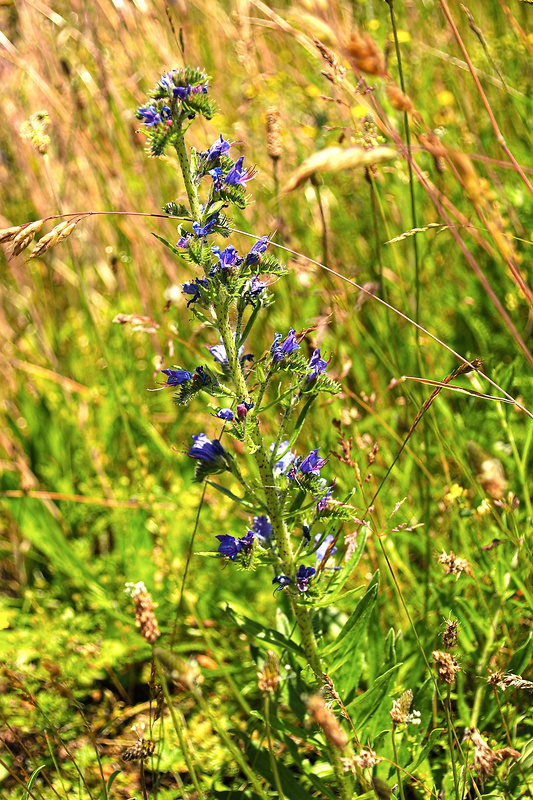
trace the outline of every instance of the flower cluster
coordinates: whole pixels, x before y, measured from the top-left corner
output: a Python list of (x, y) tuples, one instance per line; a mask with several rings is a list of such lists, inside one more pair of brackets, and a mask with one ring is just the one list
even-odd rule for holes
[[(292, 597), (317, 595), (324, 570), (331, 570), (338, 536), (335, 520), (346, 518), (338, 509), (344, 505), (332, 499), (334, 485), (320, 475), (327, 462), (317, 447), (300, 457), (293, 450), (312, 400), (321, 392), (337, 393), (339, 386), (326, 374), (328, 363), (317, 346), (306, 352), (305, 331), (298, 333), (291, 327), (286, 335), (276, 332), (270, 348), (261, 356), (244, 351), (260, 312), (273, 301), (268, 289), (274, 278), (287, 272), (273, 254), (269, 235), (257, 236), (250, 248), (242, 250), (227, 240), (231, 233), (230, 207), (245, 208), (251, 199), (245, 192), (258, 171), (241, 152), (233, 156), (236, 144), (221, 132), (207, 149), (186, 151), (183, 133), (191, 118), (200, 113), (209, 118), (214, 108), (208, 97), (208, 76), (199, 70), (185, 68), (164, 73), (146, 103), (137, 110), (154, 155), (173, 144), (183, 173), (188, 203), (172, 202), (163, 207), (166, 213), (180, 218), (175, 244), (156, 237), (197, 272), (181, 285), (188, 310), (204, 327), (219, 330), (220, 342), (206, 345), (213, 364), (173, 366), (161, 370), (177, 404), (186, 404), (201, 394), (222, 400), (210, 406), (214, 418), (223, 422), (219, 436), (236, 438), (257, 464), (253, 480), (245, 481), (238, 463), (218, 438), (211, 438), (204, 432), (196, 434), (186, 454), (195, 461), (194, 480), (200, 482), (215, 474), (228, 473), (245, 489), (243, 501), (251, 508), (261, 509), (244, 535), (217, 534), (219, 559), (244, 567), (269, 566), (277, 592), (286, 589)], [(267, 453), (258, 424), (259, 416), (278, 401), (283, 409), (283, 437), (282, 433)], [(301, 529), (303, 534), (297, 557), (292, 554), (291, 534)], [(328, 525), (324, 533), (317, 533), (313, 526), (327, 517)], [(291, 416), (302, 400), (306, 402), (296, 423)], [(234, 494), (212, 481), (212, 486), (230, 495)], [(305, 518), (306, 509), (312, 509), (310, 520)]]

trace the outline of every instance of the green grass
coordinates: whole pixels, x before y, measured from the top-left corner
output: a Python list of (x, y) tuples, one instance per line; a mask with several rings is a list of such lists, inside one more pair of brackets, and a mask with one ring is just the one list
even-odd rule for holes
[[(343, 391), (314, 405), (298, 452), (318, 446), (331, 456), (325, 472), (368, 522), (368, 539), (342, 597), (316, 614), (334, 684), (350, 715), (345, 730), (383, 757), (366, 796), (389, 796), (400, 775), (404, 797), (531, 797), (533, 740), (528, 689), (510, 687), (504, 692), (486, 684), (491, 671), (511, 672), (531, 681), (531, 417), (518, 407), (444, 389), (424, 415), (390, 474), (383, 480), (432, 388), (409, 380), (389, 386), (404, 375), (442, 382), (460, 363), (450, 348), (469, 360), (479, 357), (493, 385), (472, 373), (452, 381), (465, 389), (501, 396), (500, 388), (531, 412), (531, 309), (520, 281), (527, 283), (533, 231), (533, 197), (497, 142), (490, 118), (439, 3), (394, 4), (407, 93), (419, 115), (409, 115), (416, 224), (425, 231), (385, 244), (414, 228), (402, 112), (393, 109), (384, 78), (365, 75), (366, 94), (341, 49), (354, 21), (388, 51), (390, 81), (400, 82), (387, 4), (280, 3), (275, 9), (247, 3), (172, 4), (168, 16), (156, 0), (122, 6), (103, 0), (98, 4), (2, 5), (0, 27), (9, 46), (2, 49), (1, 228), (62, 213), (116, 211), (159, 213), (165, 202), (185, 199), (176, 158), (148, 159), (134, 112), (162, 71), (183, 63), (200, 64), (209, 72), (219, 111), (211, 122), (198, 122), (188, 143), (204, 149), (222, 132), (242, 144), (247, 163), (257, 163), (253, 205), (234, 215), (235, 228), (262, 236), (274, 230), (290, 274), (272, 287), (276, 302), (258, 322), (248, 348), (259, 358), (277, 331), (311, 328), (307, 347), (321, 346)], [(205, 797), (279, 797), (330, 797), (334, 791), (323, 735), (306, 710), (310, 676), (300, 673), (301, 662), (286, 596), (273, 593), (265, 570), (242, 571), (196, 553), (215, 550), (215, 533), (235, 533), (250, 521), (221, 494), (192, 484), (193, 464), (185, 455), (192, 433), (219, 431), (200, 401), (183, 410), (166, 391), (150, 393), (160, 364), (195, 368), (218, 336), (194, 322), (178, 286), (194, 274), (151, 235), (177, 241), (176, 222), (147, 216), (101, 214), (81, 221), (70, 238), (32, 261), (2, 245), (0, 485), (0, 654), (4, 663), (0, 709), (4, 722), (0, 791), (5, 797), (195, 797), (188, 752)], [(483, 43), (456, 2), (449, 6), (507, 145), (525, 171), (531, 162), (533, 7), (494, 1), (469, 4)], [(266, 110), (277, 105), (283, 122), (283, 154), (277, 166), (281, 188), (305, 158), (327, 146), (367, 144), (369, 136), (397, 149), (397, 158), (379, 165), (371, 181), (362, 169), (321, 172), (316, 181), (277, 197), (266, 141)], [(125, 581), (144, 581), (157, 604), (162, 648), (199, 663), (201, 695), (169, 685), (178, 724), (165, 705), (156, 722), (150, 648), (137, 631)], [(445, 686), (436, 683), (432, 650), (441, 650), (444, 619), (459, 619), (458, 676), (447, 701)], [(473, 745), (462, 732), (475, 725), (494, 750), (512, 745), (522, 758), (503, 760), (483, 785), (472, 769)], [(43, 108), (50, 116), (50, 146), (45, 157), (19, 134), (22, 122)], [(267, 710), (256, 680), (269, 648), (280, 656), (282, 681)], [(411, 688), (422, 724), (390, 734), (392, 701)], [(335, 86), (320, 73), (328, 67), (312, 42), (316, 35), (346, 67), (345, 79)], [(131, 725), (156, 743), (153, 759), (123, 762), (120, 754), (137, 741)], [(116, 313), (145, 315), (159, 324), (151, 333), (112, 323)], [(452, 551), (469, 562), (472, 574), (446, 575), (437, 555)], [(442, 173), (426, 144), (429, 130), (438, 130), (446, 164)], [(360, 621), (336, 650), (335, 639), (359, 603)], [(324, 260), (320, 199), (327, 224), (328, 273), (309, 259)], [(342, 461), (341, 437), (351, 446), (352, 465)], [(389, 307), (355, 289), (353, 281), (381, 297)], [(190, 750), (176, 746), (180, 723)], [(369, 108), (378, 130), (363, 126)], [(250, 242), (238, 235), (232, 241), (244, 251)], [(343, 537), (359, 529), (355, 521), (343, 527)], [(416, 318), (439, 342), (411, 324)], [(280, 766), (278, 782), (272, 770), (272, 753)], [(190, 556), (183, 603), (182, 579)], [(238, 494), (238, 483), (219, 479)]]

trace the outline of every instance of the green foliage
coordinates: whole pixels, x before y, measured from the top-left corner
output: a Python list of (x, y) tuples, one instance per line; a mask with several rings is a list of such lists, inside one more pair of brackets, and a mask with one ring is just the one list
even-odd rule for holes
[[(388, 796), (399, 782), (405, 797), (522, 797), (530, 793), (533, 752), (527, 688), (488, 685), (491, 672), (511, 673), (531, 682), (531, 418), (517, 408), (443, 388), (388, 474), (420, 407), (435, 388), (408, 380), (389, 386), (404, 375), (441, 382), (458, 363), (449, 351), (347, 281), (362, 285), (467, 358), (483, 357), (485, 374), (529, 409), (531, 392), (530, 364), (516, 336), (529, 344), (530, 306), (516, 276), (528, 282), (533, 199), (523, 180), (504, 158), (478, 90), (456, 60), (461, 51), (440, 11), (431, 4), (394, 5), (407, 92), (422, 118), (410, 117), (413, 160), (421, 168), (412, 185), (398, 135), (405, 141), (403, 115), (392, 107), (387, 87), (399, 79), (395, 50), (389, 53), (390, 82), (369, 74), (361, 84), (340, 48), (354, 21), (383, 48), (391, 39), (390, 4), (337, 4), (324, 18), (313, 4), (265, 7), (244, 20), (232, 5), (193, 6), (170, 27), (156, 4), (132, 4), (123, 20), (111, 0), (91, 6), (79, 18), (60, 0), (49, 19), (31, 5), (22, 16), (7, 6), (1, 29), (17, 59), (6, 73), (0, 146), (3, 228), (66, 211), (152, 211), (184, 218), (178, 235), (190, 235), (193, 217), (177, 173), (172, 128), (151, 128), (146, 144), (155, 159), (147, 161), (131, 110), (144, 103), (142, 90), (172, 51), (209, 68), (209, 91), (184, 100), (180, 125), (203, 114), (187, 136), (203, 153), (220, 133), (246, 143), (246, 162), (259, 165), (252, 206), (243, 187), (227, 187), (208, 204), (202, 224), (228, 199), (236, 204), (232, 221), (221, 212), (216, 229), (221, 247), (231, 227), (272, 235), (260, 265), (275, 301), (268, 316), (247, 310), (240, 343), (256, 355), (249, 382), (266, 380), (273, 331), (308, 330), (297, 354), (285, 360), (265, 388), (264, 407), (281, 399), (292, 410), (292, 391), (305, 394), (287, 437), (299, 454), (320, 446), (327, 481), (337, 480), (334, 499), (317, 517), (315, 500), (308, 510), (311, 533), (340, 535), (320, 585), (301, 600), (313, 613), (331, 687), (325, 695), (357, 755), (368, 746), (384, 759), (370, 770), (353, 767), (357, 797)], [(1, 795), (17, 798), (199, 797), (176, 728), (151, 669), (151, 649), (138, 632), (124, 582), (144, 581), (154, 598), (162, 645), (180, 660), (166, 679), (205, 798), (279, 796), (271, 751), (285, 797), (334, 797), (330, 745), (305, 703), (317, 687), (291, 622), (288, 596), (274, 590), (257, 553), (247, 569), (197, 554), (216, 551), (215, 534), (243, 535), (258, 509), (246, 499), (239, 477), (229, 472), (201, 488), (192, 486), (194, 465), (185, 455), (192, 431), (220, 435), (204, 394), (186, 409), (172, 405), (170, 391), (146, 393), (157, 382), (156, 369), (178, 360), (190, 369), (205, 361), (208, 296), (189, 307), (177, 287), (211, 264), (193, 236), (187, 250), (176, 247), (176, 222), (125, 215), (95, 215), (79, 223), (71, 237), (31, 261), (7, 256), (2, 271), (0, 622), (2, 749)], [(527, 4), (469, 3), (486, 47), (458, 6), (451, 10), (506, 143), (520, 164), (529, 165), (532, 140)], [(371, 146), (379, 139), (398, 148), (398, 160), (371, 170), (321, 171), (321, 179), (284, 195), (280, 190), (305, 158), (329, 146)], [(458, 643), (451, 651), (462, 667), (450, 689), (438, 682), (432, 652), (442, 650), (443, 620), (458, 618)], [(462, 733), (476, 726), (493, 752), (511, 744), (522, 756), (499, 761), (483, 783), (472, 767), (474, 746)], [(50, 141), (46, 157), (19, 135), (19, 124), (42, 107), (48, 108)], [(410, 688), (422, 724), (398, 726), (392, 745), (391, 704)], [(266, 699), (256, 682), (270, 649), (280, 660), (279, 685)], [(310, 388), (301, 381), (315, 346), (332, 357), (327, 372)], [(264, 119), (274, 105), (281, 116), (281, 156), (269, 157)], [(140, 737), (155, 742), (155, 754), (141, 761), (123, 762), (121, 754), (136, 743), (135, 723)], [(336, 70), (311, 43), (316, 34), (347, 73), (328, 82), (320, 72)], [(452, 380), (456, 386), (497, 395), (499, 391), (474, 373)], [(460, 177), (457, 161), (439, 163), (438, 146), (468, 155), (472, 169)], [(217, 731), (230, 732), (259, 785), (253, 783)], [(454, 235), (459, 234), (501, 305), (496, 306)], [(470, 569), (447, 574), (442, 551), (466, 560)], [(179, 86), (200, 85), (208, 75), (197, 69), (180, 72)], [(193, 691), (179, 681), (189, 661), (202, 680)], [(226, 384), (213, 369), (209, 396), (221, 397)], [(302, 563), (314, 563), (295, 528)], [(253, 448), (239, 429), (234, 451)], [(166, 88), (157, 85), (151, 99), (166, 105)], [(336, 276), (307, 261), (307, 257), (326, 263)], [(117, 312), (132, 317), (123, 325), (112, 324)], [(268, 443), (280, 432), (265, 422)], [(228, 297), (242, 290), (228, 283)]]

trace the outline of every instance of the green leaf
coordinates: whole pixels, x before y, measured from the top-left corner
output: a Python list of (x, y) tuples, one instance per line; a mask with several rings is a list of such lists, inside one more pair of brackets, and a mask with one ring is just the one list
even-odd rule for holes
[(153, 236), (166, 246), (172, 253), (180, 257), (183, 257), (183, 252), (182, 252), (163, 237), (156, 233), (152, 232), (152, 236)]
[(32, 789), (36, 779), (41, 771), (46, 767), (45, 763), (35, 769), (30, 776), (28, 783), (24, 791), (23, 800), (29, 800), (32, 796)]
[(351, 647), (355, 645), (355, 650), (357, 647), (357, 641), (365, 627), (377, 596), (378, 588), (379, 573), (376, 573), (373, 578), (364, 596), (358, 604), (344, 626), (337, 639), (324, 649), (321, 655), (326, 658), (336, 652), (342, 647), (342, 651), (337, 658), (331, 663), (330, 670), (336, 669), (352, 655)]
[(226, 612), (230, 617), (239, 627), (247, 633), (265, 643), (291, 651), (300, 657), (304, 658), (304, 652), (300, 646), (277, 631), (266, 627), (255, 621), (245, 616), (234, 611), (227, 603), (225, 607)]

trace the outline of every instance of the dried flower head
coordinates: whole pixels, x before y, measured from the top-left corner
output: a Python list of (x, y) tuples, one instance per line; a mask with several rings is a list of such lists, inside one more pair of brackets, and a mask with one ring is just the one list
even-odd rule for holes
[(421, 724), (420, 712), (415, 710), (411, 711), (411, 707), (413, 699), (413, 695), (412, 690), (408, 689), (397, 699), (393, 701), (393, 705), (390, 714), (394, 726), (401, 724)]
[(438, 560), (445, 568), (445, 576), (450, 574), (457, 575), (457, 580), (463, 572), (471, 576), (472, 572), (471, 566), (467, 560), (459, 557), (452, 551), (448, 554), (444, 551), (438, 556)]
[(377, 753), (370, 749), (362, 749), (358, 755), (354, 756), (353, 760), (356, 766), (362, 769), (371, 769), (383, 760), (383, 758), (377, 755)]
[(155, 748), (155, 743), (151, 740), (142, 738), (123, 753), (122, 757), (124, 761), (130, 761), (140, 759), (145, 759), (153, 755)]
[(337, 60), (332, 51), (327, 48), (324, 44), (317, 39), (314, 39), (314, 43), (322, 57), (332, 70), (322, 70), (322, 74), (333, 83), (341, 83), (345, 76), (346, 70)]
[(385, 77), (387, 73), (383, 54), (376, 43), (368, 33), (362, 34), (356, 27), (346, 47), (346, 54), (355, 70), (372, 75)]
[(312, 718), (322, 729), (327, 740), (331, 745), (341, 750), (345, 748), (348, 741), (346, 733), (343, 731), (337, 719), (331, 710), (326, 704), (322, 695), (312, 695), (307, 699), (306, 704)]
[(504, 674), (499, 671), (493, 673), (488, 677), (487, 681), (491, 686), (495, 686), (505, 691), (509, 687), (531, 691), (533, 691), (533, 682), (523, 679), (521, 676), (510, 673)]
[(442, 638), (444, 646), (448, 649), (457, 646), (458, 636), (458, 622), (457, 618), (445, 620), (445, 626)]
[(474, 746), (474, 764), (469, 766), (474, 768), (482, 784), (490, 776), (492, 775), (497, 764), (509, 758), (516, 759), (520, 757), (520, 753), (516, 750), (510, 747), (493, 750), (482, 737), (477, 728), (471, 728), (468, 732), (468, 737)]
[(432, 654), (433, 659), (437, 665), (439, 680), (443, 683), (451, 684), (454, 681), (456, 673), (461, 669), (453, 655), (445, 651), (434, 650)]
[(257, 673), (258, 681), (258, 686), (261, 692), (265, 694), (276, 692), (279, 684), (279, 660), (275, 652), (271, 650), (269, 650), (262, 670)]
[(267, 150), (269, 157), (275, 161), (281, 158), (283, 152), (282, 139), (282, 128), (281, 115), (277, 107), (273, 106), (267, 110)]
[(140, 628), (143, 638), (150, 644), (154, 644), (160, 636), (160, 633), (154, 611), (154, 605), (151, 596), (143, 582), (141, 581), (136, 584), (127, 583), (125, 590), (131, 597), (134, 603), (136, 625)]

